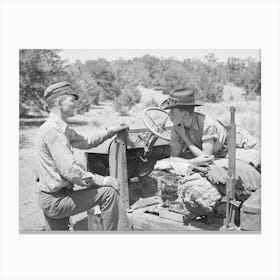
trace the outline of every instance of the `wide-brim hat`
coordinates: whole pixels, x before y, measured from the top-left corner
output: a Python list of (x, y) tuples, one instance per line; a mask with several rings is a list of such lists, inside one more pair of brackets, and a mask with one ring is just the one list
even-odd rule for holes
[(204, 105), (195, 101), (195, 93), (197, 92), (197, 88), (193, 85), (191, 84), (185, 87), (176, 89), (170, 92), (170, 94), (168, 98), (164, 101), (162, 103), (159, 107), (164, 110), (167, 109), (178, 108), (200, 106)]
[(79, 95), (74, 91), (71, 84), (65, 81), (63, 81), (51, 85), (47, 87), (44, 93), (44, 96), (46, 100), (48, 100), (52, 98), (64, 95), (73, 95), (76, 99), (77, 100), (79, 99)]

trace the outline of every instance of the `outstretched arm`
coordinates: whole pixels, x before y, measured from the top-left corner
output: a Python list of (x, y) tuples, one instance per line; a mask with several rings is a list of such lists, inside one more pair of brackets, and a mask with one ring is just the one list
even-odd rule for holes
[(117, 133), (120, 131), (128, 128), (128, 126), (124, 125), (119, 125), (108, 129), (108, 130), (96, 135), (84, 135), (77, 132), (74, 129), (70, 128), (67, 129), (67, 134), (70, 141), (71, 146), (72, 146), (79, 149), (89, 149), (97, 146), (101, 144), (108, 139), (112, 137)]
[[(75, 184), (82, 186), (87, 186), (84, 179), (88, 172), (87, 172), (78, 164), (73, 155), (65, 137), (61, 137), (61, 135), (55, 130), (51, 130), (45, 137), (46, 145), (52, 159), (59, 174), (68, 181)], [(94, 183), (100, 185), (102, 181), (103, 178), (104, 177), (96, 174), (91, 174), (93, 178)]]

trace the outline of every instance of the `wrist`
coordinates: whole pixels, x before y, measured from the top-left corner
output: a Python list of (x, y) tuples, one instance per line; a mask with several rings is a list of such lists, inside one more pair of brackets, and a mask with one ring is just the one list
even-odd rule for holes
[(199, 159), (198, 157), (193, 157), (195, 158), (190, 159), (189, 163), (196, 164), (198, 163)]
[(98, 174), (94, 174), (93, 180), (94, 184), (95, 184), (99, 186), (103, 186), (104, 184), (104, 179), (105, 177)]

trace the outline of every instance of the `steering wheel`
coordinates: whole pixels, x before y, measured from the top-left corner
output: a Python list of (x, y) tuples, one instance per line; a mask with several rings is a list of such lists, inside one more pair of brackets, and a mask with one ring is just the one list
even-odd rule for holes
[(171, 139), (170, 127), (166, 127), (169, 117), (167, 112), (157, 107), (149, 107), (144, 110), (142, 115), (143, 121), (145, 125), (149, 130), (151, 133), (167, 141), (170, 141)]

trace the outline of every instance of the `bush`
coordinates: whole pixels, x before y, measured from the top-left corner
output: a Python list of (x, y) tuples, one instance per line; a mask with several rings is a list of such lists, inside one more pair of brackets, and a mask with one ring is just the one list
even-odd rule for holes
[(186, 86), (190, 81), (190, 80), (187, 73), (183, 67), (183, 66), (178, 63), (173, 63), (163, 72), (161, 74), (159, 79), (158, 77), (158, 83), (162, 88), (163, 95), (164, 94), (169, 94), (169, 92), (177, 88), (180, 88)]
[(44, 91), (50, 84), (58, 82), (64, 80), (66, 76), (66, 72), (64, 63), (60, 59), (58, 50), (34, 49), (20, 49), (19, 52), (19, 102), (23, 106), (19, 106), (20, 114), (21, 116), (26, 115), (26, 107), (29, 110), (36, 108), (44, 111), (48, 111), (48, 107), (43, 96), (44, 95)]
[(120, 113), (122, 115), (128, 115), (129, 110), (137, 103), (139, 103), (141, 99), (141, 95), (140, 91), (136, 88), (129, 88), (122, 90), (122, 93), (114, 100), (113, 105), (116, 111)]
[(82, 62), (78, 60), (70, 64), (60, 59), (59, 50), (29, 50), (20, 50), (19, 57), (19, 68), (20, 102), (23, 106), (19, 107), (21, 116), (26, 115), (27, 111), (36, 107), (43, 111), (49, 111), (43, 97), (44, 89), (50, 84), (64, 80), (71, 82), (74, 88), (81, 97), (77, 108), (79, 113), (84, 113), (94, 104), (98, 104), (99, 100), (105, 101), (112, 100), (117, 111), (127, 115), (129, 109), (142, 98), (135, 88), (139, 84), (149, 88), (161, 89), (165, 95), (176, 88), (183, 87), (192, 82), (197, 86), (198, 90), (196, 98), (201, 101), (214, 103), (222, 101), (223, 91), (223, 86), (230, 83), (234, 86), (242, 87), (246, 92), (246, 99), (254, 100), (261, 95), (261, 63), (250, 58), (243, 60), (232, 57), (228, 58), (227, 62), (219, 62), (215, 55), (210, 53), (203, 59), (192, 58), (181, 61), (174, 58), (158, 58), (154, 56), (147, 55), (129, 60), (119, 59), (115, 61), (108, 61), (103, 58)]
[(68, 67), (68, 75), (67, 80), (71, 83), (74, 90), (80, 97), (77, 103), (77, 113), (82, 114), (86, 112), (91, 108), (93, 104), (98, 105), (103, 89), (96, 82), (89, 73), (85, 71), (85, 68), (81, 62), (77, 61)]
[(19, 103), (19, 116), (22, 118), (27, 116), (29, 111), (28, 108), (23, 104), (25, 103)]

